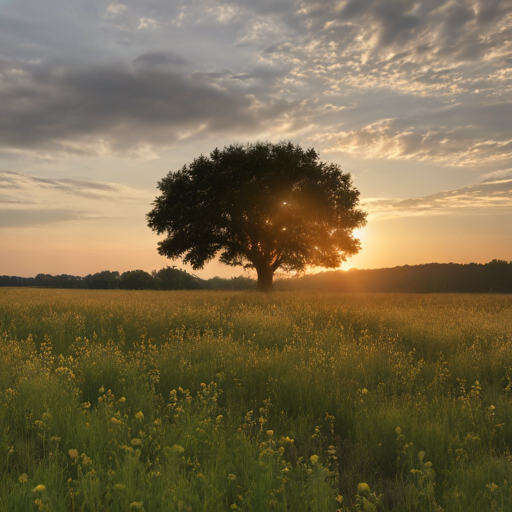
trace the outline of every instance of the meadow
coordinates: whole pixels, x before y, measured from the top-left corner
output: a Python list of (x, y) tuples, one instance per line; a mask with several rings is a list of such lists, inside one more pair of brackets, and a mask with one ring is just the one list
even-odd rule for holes
[(398, 511), (473, 512), (512, 511), (512, 296), (500, 295), (298, 293), (109, 291), (0, 288), (0, 511), (140, 511), (153, 512), (166, 511)]

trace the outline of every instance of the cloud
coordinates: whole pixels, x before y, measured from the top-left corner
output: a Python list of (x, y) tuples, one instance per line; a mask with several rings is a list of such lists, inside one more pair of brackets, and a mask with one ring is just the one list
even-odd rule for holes
[(64, 209), (8, 209), (0, 208), (0, 228), (18, 228), (44, 225), (69, 221), (82, 220), (90, 220), (99, 218), (90, 215), (86, 212)]
[(487, 174), (480, 183), (463, 187), (455, 190), (444, 191), (424, 197), (405, 199), (367, 199), (364, 205), (370, 214), (370, 219), (382, 219), (407, 216), (446, 215), (457, 213), (463, 210), (465, 214), (473, 213), (478, 215), (503, 210), (512, 211), (512, 169), (506, 169)]
[(22, 202), (26, 204), (26, 199), (28, 194), (40, 195), (43, 191), (54, 191), (79, 196), (90, 199), (103, 200), (108, 199), (112, 201), (146, 201), (154, 194), (150, 191), (140, 190), (125, 185), (95, 181), (60, 178), (52, 178), (40, 177), (24, 173), (4, 170), (0, 170), (0, 190), (9, 191), (11, 194), (11, 201), (16, 202)]
[(20, 0), (0, 7), (0, 46), (4, 49), (0, 67), (0, 151), (33, 151), (55, 157), (61, 154), (98, 157), (113, 155), (152, 160), (181, 142), (231, 138), (281, 138), (291, 136), (322, 142), (358, 157), (417, 159), (461, 165), (507, 160), (511, 136), (506, 119), (511, 115), (512, 67), (512, 5), (509, 0), (283, 0), (241, 1), (191, 0), (183, 4), (161, 0), (135, 2), (114, 0), (107, 4), (94, 0), (76, 3), (74, 9), (63, 9), (64, 0), (49, 0), (44, 9), (28, 0)]
[(512, 127), (509, 121), (512, 117), (512, 103), (507, 103), (470, 107), (457, 106), (424, 115), (421, 119), (384, 119), (353, 130), (318, 134), (315, 139), (326, 145), (329, 151), (346, 153), (364, 159), (387, 159), (428, 161), (457, 166), (469, 166), (495, 162), (512, 160)]
[(97, 65), (76, 67), (71, 64), (50, 63), (4, 67), (2, 75), (3, 86), (0, 90), (0, 144), (5, 147), (26, 148), (45, 148), (49, 150), (96, 155), (112, 152), (124, 152), (145, 146), (167, 146), (191, 132), (223, 133), (228, 132), (256, 133), (291, 108), (292, 104), (284, 99), (266, 98), (265, 102), (256, 100), (251, 91), (238, 85), (241, 80), (225, 80), (223, 76), (188, 74), (177, 69), (187, 61), (173, 54), (153, 52), (139, 56), (131, 66), (124, 65), (104, 66)]

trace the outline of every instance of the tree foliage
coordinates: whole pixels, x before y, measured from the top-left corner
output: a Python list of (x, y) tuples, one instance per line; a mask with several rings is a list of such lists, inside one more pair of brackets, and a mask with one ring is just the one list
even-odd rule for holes
[(302, 271), (308, 266), (336, 268), (350, 255), (357, 253), (360, 247), (359, 240), (353, 237), (353, 230), (364, 225), (366, 214), (357, 208), (360, 193), (353, 186), (350, 174), (343, 173), (337, 164), (320, 162), (318, 153), (313, 149), (304, 150), (288, 141), (275, 144), (267, 142), (245, 145), (232, 145), (221, 150), (215, 149), (208, 158), (203, 154), (177, 172), (171, 172), (158, 183), (161, 194), (153, 203), (154, 207), (148, 215), (148, 224), (156, 233), (167, 235), (158, 245), (159, 253), (173, 259), (181, 258), (195, 269), (203, 268), (204, 264), (219, 254), (222, 263), (256, 269), (258, 276), (258, 289), (271, 290), (274, 272), (279, 268), (285, 271)]

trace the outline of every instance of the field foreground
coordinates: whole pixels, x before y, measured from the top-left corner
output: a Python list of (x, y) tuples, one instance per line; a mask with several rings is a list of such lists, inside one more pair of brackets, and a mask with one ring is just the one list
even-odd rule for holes
[(0, 288), (0, 511), (223, 511), (420, 511), (473, 512), (512, 511), (512, 296), (494, 295), (360, 295), (280, 293), (265, 295), (247, 292), (149, 292), (51, 290)]

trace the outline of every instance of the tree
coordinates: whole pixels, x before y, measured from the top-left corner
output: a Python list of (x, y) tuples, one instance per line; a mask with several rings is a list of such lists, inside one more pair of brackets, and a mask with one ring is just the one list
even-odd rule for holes
[(154, 271), (153, 277), (157, 287), (162, 290), (185, 289), (192, 290), (201, 289), (201, 281), (197, 278), (189, 274), (185, 271), (174, 268), (167, 267), (157, 271), (159, 272)]
[(152, 276), (148, 273), (142, 270), (134, 270), (125, 272), (120, 276), (119, 281), (119, 288), (124, 289), (133, 290), (137, 290), (150, 289), (154, 288), (154, 280)]
[(89, 289), (113, 289), (118, 288), (120, 274), (116, 271), (103, 271), (94, 274), (94, 275), (88, 274), (84, 279)]
[(353, 230), (365, 224), (366, 214), (357, 208), (360, 193), (353, 187), (350, 174), (343, 173), (337, 164), (320, 162), (318, 153), (313, 149), (304, 150), (290, 142), (259, 142), (246, 145), (235, 144), (221, 150), (215, 149), (208, 158), (202, 155), (175, 173), (171, 172), (157, 184), (161, 194), (153, 203), (154, 208), (147, 215), (149, 227), (158, 234), (167, 234), (166, 238), (158, 243), (158, 252), (172, 259), (181, 258), (196, 270), (220, 253), (220, 262), (230, 265), (256, 269), (258, 278), (258, 290), (267, 291), (272, 289), (273, 275), (278, 268), (287, 271), (304, 271), (307, 266), (338, 268), (347, 255), (356, 254), (360, 248), (359, 240), (353, 237)]

